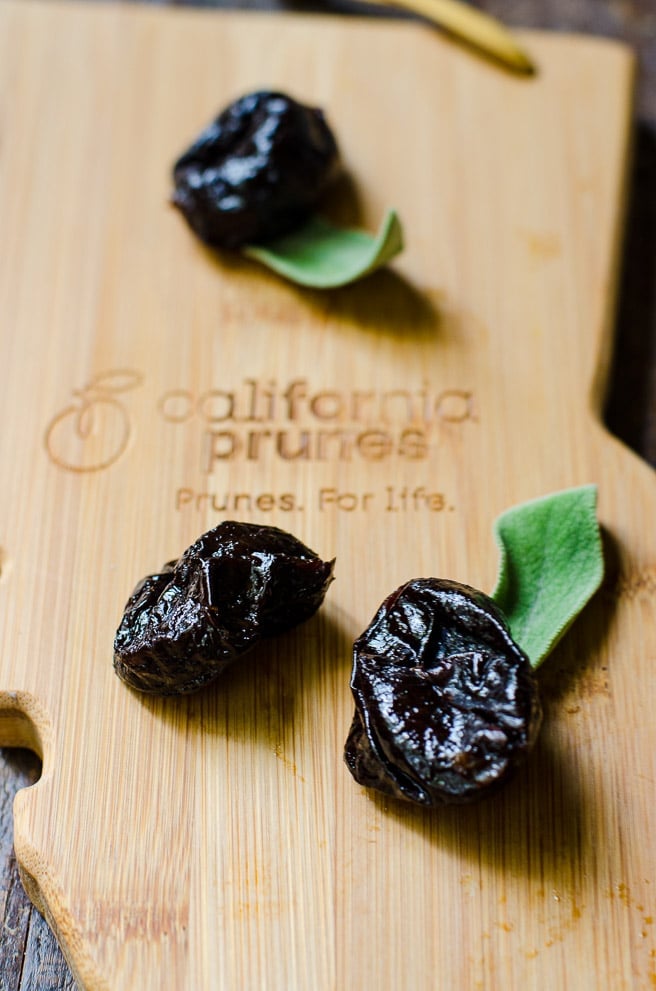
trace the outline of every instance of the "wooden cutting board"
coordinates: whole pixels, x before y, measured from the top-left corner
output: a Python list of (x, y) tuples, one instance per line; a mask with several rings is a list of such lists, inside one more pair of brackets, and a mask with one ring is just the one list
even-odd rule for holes
[[(632, 59), (620, 46), (597, 40), (529, 34), (522, 39), (540, 68), (530, 81), (500, 71), (422, 26), (406, 23), (11, 2), (0, 3), (0, 328), (2, 344), (0, 733), (2, 744), (34, 746), (44, 757), (41, 781), (15, 798), (15, 846), (28, 892), (55, 929), (80, 986), (89, 991), (503, 989), (642, 989), (656, 984), (656, 877), (654, 873), (656, 486), (653, 473), (604, 431), (599, 419), (608, 368), (631, 106)], [(499, 512), (525, 499), (589, 481), (597, 484), (609, 567), (605, 586), (540, 673), (546, 720), (531, 762), (500, 795), (479, 805), (430, 813), (367, 793), (353, 782), (341, 760), (353, 709), (348, 686), (351, 646), (388, 592), (410, 577), (438, 574), (491, 591), (498, 566), (491, 525)], [(325, 109), (338, 135), (349, 177), (332, 204), (342, 219), (375, 228), (387, 207), (396, 206), (406, 227), (407, 249), (390, 269), (352, 287), (326, 294), (295, 288), (253, 264), (204, 251), (169, 204), (169, 164), (203, 125), (232, 98), (257, 87), (279, 87)], [(337, 556), (336, 579), (320, 614), (295, 632), (258, 649), (209, 690), (182, 700), (150, 700), (125, 689), (111, 670), (113, 634), (134, 584), (224, 518), (263, 521), (290, 530), (325, 557)]]

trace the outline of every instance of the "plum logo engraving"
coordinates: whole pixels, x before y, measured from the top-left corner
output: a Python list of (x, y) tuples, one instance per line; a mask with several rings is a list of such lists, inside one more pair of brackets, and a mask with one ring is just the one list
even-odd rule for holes
[(83, 387), (72, 391), (73, 401), (53, 417), (46, 429), (44, 441), (46, 450), (52, 462), (59, 467), (75, 473), (88, 473), (100, 471), (114, 465), (127, 450), (133, 431), (130, 416), (122, 395), (143, 383), (142, 373), (127, 369), (116, 369), (97, 374)]

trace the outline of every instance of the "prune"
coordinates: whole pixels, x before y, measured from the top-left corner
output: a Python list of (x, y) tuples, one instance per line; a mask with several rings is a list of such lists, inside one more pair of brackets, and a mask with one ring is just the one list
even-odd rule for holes
[(361, 784), (427, 806), (471, 801), (498, 788), (527, 754), (538, 733), (542, 714), (536, 684), (528, 659), (511, 638), (504, 618), (491, 599), (466, 585), (435, 579), (417, 579), (400, 586), (382, 605), (367, 630), (355, 642), (351, 687), (357, 707), (345, 748), (345, 760), (354, 778)]
[(176, 162), (173, 169), (175, 188), (173, 203), (180, 208), (193, 231), (208, 245), (234, 249), (246, 244), (260, 243), (290, 232), (305, 219), (339, 171), (339, 155), (336, 142), (321, 110), (305, 106), (281, 92), (259, 91), (242, 97), (223, 110)]
[(276, 527), (225, 521), (203, 535), (176, 560), (165, 565), (160, 573), (148, 576), (138, 584), (127, 603), (114, 643), (114, 668), (119, 677), (130, 686), (146, 693), (165, 695), (193, 692), (219, 676), (231, 663), (261, 639), (284, 632), (309, 618), (320, 606), (333, 576), (334, 561), (325, 562), (295, 537)]

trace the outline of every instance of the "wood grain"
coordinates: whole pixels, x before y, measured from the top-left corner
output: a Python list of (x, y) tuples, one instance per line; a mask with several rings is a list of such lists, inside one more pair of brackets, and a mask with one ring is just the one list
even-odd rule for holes
[[(654, 753), (649, 672), (654, 552), (645, 523), (653, 512), (653, 474), (604, 433), (597, 418), (607, 372), (632, 76), (627, 52), (602, 42), (525, 36), (542, 67), (538, 80), (518, 84), (414, 25), (230, 16), (4, 3), (0, 9), (0, 92), (21, 92), (4, 104), (0, 211), (7, 220), (0, 298), (8, 376), (0, 412), (16, 429), (2, 435), (4, 550), (1, 666), (3, 743), (33, 743), (44, 755), (44, 774), (16, 799), (16, 849), (29, 892), (54, 926), (82, 988), (526, 987), (631, 985), (653, 979), (653, 853), (648, 843)], [(511, 502), (582, 481), (598, 481), (610, 566), (605, 591), (559, 649), (542, 680), (548, 717), (538, 750), (526, 771), (493, 804), (431, 816), (367, 795), (350, 781), (340, 759), (352, 708), (348, 693), (349, 645), (387, 592), (411, 575), (436, 571), (490, 589), (497, 564), (490, 523)], [(298, 90), (327, 109), (339, 133), (353, 182), (333, 208), (372, 226), (388, 204), (397, 206), (409, 231), (408, 248), (393, 270), (329, 297), (293, 289), (249, 264), (212, 257), (197, 246), (167, 204), (167, 163), (226, 99), (263, 82)], [(138, 577), (180, 552), (200, 531), (232, 511), (290, 528), (322, 553), (338, 555), (338, 578), (322, 616), (258, 653), (209, 693), (178, 702), (144, 701), (124, 689), (111, 672), (111, 640), (125, 599)], [(96, 433), (81, 444), (75, 409), (93, 397)], [(408, 116), (405, 86), (432, 96)], [(259, 385), (259, 422), (246, 421), (254, 381)], [(410, 428), (428, 445), (422, 457), (408, 455)], [(37, 135), (51, 155), (34, 155)]]

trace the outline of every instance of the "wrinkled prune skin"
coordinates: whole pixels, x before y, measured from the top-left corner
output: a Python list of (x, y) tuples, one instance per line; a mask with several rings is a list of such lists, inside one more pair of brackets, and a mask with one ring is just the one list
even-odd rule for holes
[(194, 232), (208, 245), (233, 249), (248, 244), (261, 243), (289, 232), (302, 223), (339, 172), (339, 155), (336, 142), (321, 110), (304, 106), (282, 92), (259, 91), (247, 95), (231, 104), (205, 129), (191, 146), (176, 162), (173, 169), (175, 188), (173, 202), (182, 212)]
[(357, 708), (343, 754), (354, 779), (364, 786), (429, 807), (472, 801), (496, 790), (526, 756), (535, 741), (542, 720), (536, 682), (528, 658), (512, 640), (505, 619), (491, 599), (468, 586), (433, 578), (412, 580), (399, 588), (383, 603), (367, 630), (355, 642), (351, 686)]
[(310, 618), (318, 609), (333, 578), (334, 561), (325, 562), (293, 536), (275, 527), (226, 521), (203, 535), (175, 561), (166, 564), (161, 572), (146, 577), (137, 586), (128, 601), (114, 641), (114, 668), (119, 677), (133, 688), (149, 694), (168, 695), (194, 692), (216, 678), (235, 660), (263, 638), (279, 634)]

